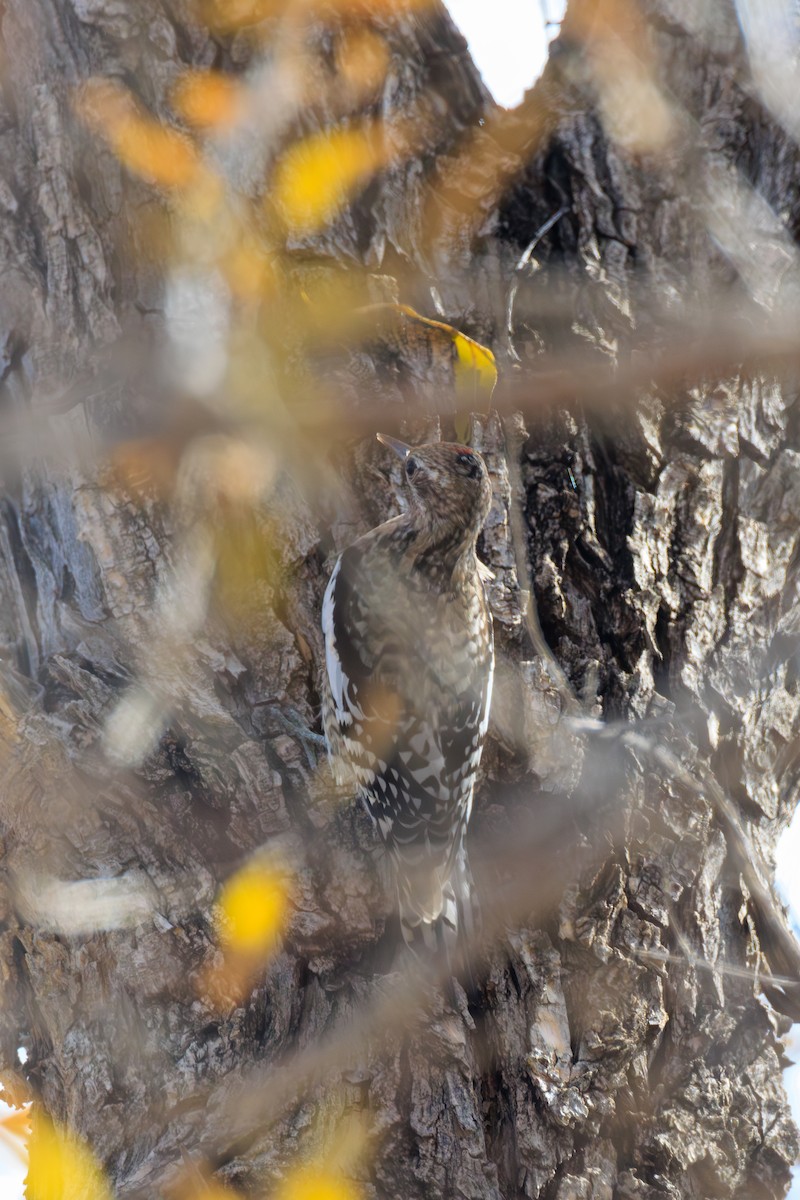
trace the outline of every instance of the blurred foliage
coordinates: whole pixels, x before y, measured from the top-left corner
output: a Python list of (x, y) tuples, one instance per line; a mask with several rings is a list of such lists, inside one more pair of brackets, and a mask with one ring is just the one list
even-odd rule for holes
[(288, 889), (285, 874), (260, 863), (250, 863), (228, 880), (221, 892), (218, 903), (222, 943), (235, 954), (246, 956), (266, 956), (275, 946), (285, 923), (288, 905)]
[(72, 1134), (52, 1121), (38, 1106), (34, 1105), (32, 1111), (32, 1130), (28, 1146), (28, 1171), (25, 1187), (25, 1200), (111, 1200), (111, 1192), (102, 1170), (87, 1146)]
[[(444, 318), (436, 292), (435, 265), (463, 257), (513, 179), (546, 142), (564, 88), (592, 97), (620, 154), (666, 157), (689, 122), (664, 87), (647, 23), (634, 0), (573, 0), (565, 26), (561, 73), (510, 113), (491, 107), (436, 159), (437, 108), (392, 109), (398, 63), (392, 25), (414, 14), (424, 20), (433, 0), (198, 0), (195, 11), (223, 39), (246, 38), (255, 51), (247, 72), (187, 69), (173, 82), (159, 116), (119, 80), (92, 79), (75, 94), (76, 112), (125, 169), (154, 191), (154, 204), (131, 205), (132, 242), (165, 279), (165, 346), (158, 349), (151, 429), (109, 445), (107, 489), (169, 512), (175, 554), (156, 592), (151, 635), (136, 647), (138, 677), (106, 722), (106, 753), (129, 769), (155, 747), (176, 705), (169, 672), (178, 676), (211, 614), (221, 614), (239, 631), (255, 627), (268, 589), (284, 584), (290, 571), (280, 524), (291, 488), (327, 513), (346, 511), (344, 490), (330, 460), (337, 449), (392, 423), (446, 419), (462, 442), (470, 439), (472, 414), (487, 414), (497, 402), (498, 364), (493, 351)], [(216, 898), (214, 942), (195, 982), (199, 1000), (221, 1011), (241, 1005), (277, 955), (292, 912), (293, 867), (274, 858), (256, 857), (227, 879)], [(353, 229), (380, 183), (398, 174), (401, 193), (408, 163), (426, 179), (414, 214), (416, 266), (392, 259), (396, 277), (381, 276), (357, 259)], [(108, 1197), (110, 1191), (93, 1156), (79, 1140), (36, 1110), (30, 1142), (29, 1200)], [(339, 1138), (338, 1147), (287, 1168), (275, 1200), (357, 1200), (362, 1193), (351, 1181), (368, 1141), (359, 1130)], [(598, 395), (602, 405), (623, 377), (616, 372), (597, 383), (595, 367), (570, 360), (555, 398)], [(397, 699), (377, 690), (372, 697), (377, 744), (391, 741)], [(17, 716), (0, 690), (0, 764), (14, 741)], [(185, 1195), (230, 1200), (241, 1193), (205, 1179)], [(0, 1133), (21, 1144), (28, 1111), (0, 1120)], [(575, 314), (547, 294), (548, 318), (569, 330)], [(529, 378), (498, 400), (508, 410), (529, 399)], [(650, 362), (632, 382), (649, 384)], [(670, 382), (684, 375), (681, 361), (672, 364)]]
[[(28, 1143), (31, 1133), (31, 1103), (24, 1103), (19, 1107), (15, 1107), (0, 1117), (0, 1139), (16, 1158), (27, 1164), (28, 1158)], [(3, 1100), (9, 1100), (8, 1090), (4, 1085), (3, 1090)]]
[(379, 127), (371, 123), (363, 123), (355, 127), (315, 134), (292, 145), (279, 160), (274, 172), (270, 201), (278, 210), (289, 232), (312, 233), (330, 222), (343, 208), (355, 191), (388, 161), (388, 149), (382, 144)]
[[(376, 280), (363, 270), (299, 248), (308, 239), (348, 219), (351, 205), (380, 174), (415, 152), (422, 132), (408, 116), (379, 117), (368, 110), (392, 63), (391, 25), (425, 3), (381, 6), (371, 3), (245, 3), (203, 6), (203, 14), (228, 33), (247, 25), (270, 46), (270, 56), (243, 75), (196, 69), (185, 71), (170, 89), (170, 105), (182, 128), (146, 112), (139, 99), (115, 80), (91, 80), (76, 96), (77, 111), (92, 131), (102, 137), (124, 167), (163, 193), (163, 216), (148, 205), (137, 215), (139, 243), (166, 275), (168, 294), (164, 368), (190, 404), (164, 432), (115, 444), (109, 452), (110, 481), (143, 504), (153, 498), (170, 503), (186, 533), (183, 572), (202, 586), (207, 603), (237, 623), (248, 623), (263, 602), (260, 584), (274, 582), (281, 569), (279, 542), (270, 512), (275, 489), (286, 472), (311, 501), (334, 498), (341, 483), (326, 467), (326, 430), (334, 430), (337, 443), (359, 433), (351, 418), (341, 425), (341, 406), (360, 385), (354, 361), (365, 354), (376, 356), (406, 391), (419, 388), (419, 404), (432, 403), (455, 416), (457, 436), (469, 439), (471, 410), (488, 411), (498, 374), (493, 353), (465, 333), (393, 299), (375, 304)], [(141, 701), (153, 718), (139, 723), (142, 738), (126, 736), (130, 754), (152, 743), (155, 720), (167, 718), (167, 705)], [(254, 137), (260, 145), (261, 179), (256, 185), (242, 186), (242, 164), (251, 157)], [(320, 28), (335, 31), (333, 61), (323, 69), (316, 47)], [(234, 422), (224, 435), (212, 433), (217, 421)], [(320, 106), (334, 115), (316, 129)], [(190, 411), (210, 413), (198, 422)]]
[(354, 1115), (340, 1121), (331, 1135), (324, 1139), (326, 1144), (309, 1161), (297, 1163), (287, 1173), (273, 1195), (272, 1200), (362, 1200), (363, 1191), (354, 1181), (362, 1161), (369, 1151), (370, 1142), (365, 1125), (361, 1117)]
[(274, 1194), (275, 1200), (358, 1200), (362, 1193), (349, 1181), (331, 1171), (312, 1166), (300, 1168), (290, 1174)]
[(286, 865), (255, 858), (231, 876), (222, 888), (217, 901), (216, 914), (219, 948), (209, 959), (199, 977), (199, 994), (216, 1008), (226, 1010), (246, 997), (271, 957), (277, 950), (289, 916), (291, 881)]
[(168, 189), (187, 188), (196, 181), (201, 170), (201, 160), (192, 142), (177, 130), (145, 114), (127, 91), (112, 82), (96, 80), (84, 87), (78, 97), (78, 110), (91, 127), (102, 133), (123, 165), (151, 182)]
[(243, 114), (244, 96), (242, 86), (229, 76), (213, 70), (203, 71), (186, 71), (179, 79), (173, 90), (172, 103), (175, 112), (190, 125), (198, 129), (224, 129), (235, 124)]

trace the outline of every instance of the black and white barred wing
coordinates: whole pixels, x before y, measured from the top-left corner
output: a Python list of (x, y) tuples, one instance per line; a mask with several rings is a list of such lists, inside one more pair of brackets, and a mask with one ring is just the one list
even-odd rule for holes
[(323, 710), (326, 739), (335, 780), (343, 785), (353, 782), (362, 790), (368, 789), (393, 758), (396, 727), (401, 715), (402, 701), (383, 663), (388, 651), (388, 630), (376, 608), (369, 586), (361, 577), (361, 553), (358, 547), (350, 547), (337, 561), (324, 596), (322, 619), (325, 641), (328, 687)]
[(360, 548), (352, 547), (339, 559), (326, 591), (323, 612), (329, 692), (325, 716), (326, 734), (335, 774), (340, 783), (355, 779), (385, 840), (407, 859), (422, 853), (449, 860), (456, 837), (468, 818), (472, 791), (487, 728), (492, 684), (492, 646), (490, 625), (478, 654), (469, 636), (439, 637), (429, 629), (424, 597), (411, 596), (382, 572), (380, 602), (363, 571)]

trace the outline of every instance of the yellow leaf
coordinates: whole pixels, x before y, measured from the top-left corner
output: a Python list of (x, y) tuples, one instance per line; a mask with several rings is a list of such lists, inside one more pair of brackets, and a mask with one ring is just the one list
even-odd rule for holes
[(444, 322), (425, 317), (408, 305), (402, 304), (373, 305), (362, 313), (373, 312), (377, 315), (386, 310), (405, 318), (417, 326), (429, 331), (428, 337), (445, 337), (452, 343), (454, 351), (454, 371), (456, 390), (460, 399), (474, 408), (488, 408), (498, 375), (495, 357), (491, 350)]
[(344, 1179), (337, 1172), (314, 1166), (294, 1169), (286, 1178), (275, 1194), (275, 1200), (360, 1200), (362, 1193), (353, 1183)]
[(241, 114), (243, 107), (243, 86), (229, 76), (213, 71), (190, 71), (181, 76), (172, 94), (172, 102), (175, 109), (188, 123), (200, 128), (224, 127), (233, 124)]
[(184, 135), (141, 112), (131, 96), (118, 86), (108, 81), (95, 80), (86, 86), (79, 97), (78, 108), (85, 120), (106, 139), (120, 161), (130, 170), (164, 187), (182, 189), (195, 182), (201, 172), (201, 163), (196, 149)]
[(296, 232), (313, 232), (331, 221), (352, 196), (387, 160), (388, 156), (376, 125), (366, 123), (359, 126), (314, 134), (291, 146), (277, 164), (274, 174), (271, 196), (288, 228)]
[(488, 348), (459, 332), (455, 332), (453, 340), (456, 353), (455, 373), (457, 393), (466, 400), (478, 401), (491, 399), (497, 380), (497, 369), (494, 355)]
[(279, 937), (286, 922), (288, 907), (288, 878), (286, 874), (262, 862), (251, 862), (231, 877), (224, 886), (218, 899), (217, 913), (222, 949), (209, 958), (197, 979), (199, 993), (206, 1002), (219, 1009), (228, 1009), (245, 998), (265, 960), (277, 947)]
[(33, 1129), (29, 1143), (29, 1163), (25, 1186), (25, 1200), (111, 1200), (111, 1192), (100, 1167), (86, 1145), (65, 1129), (58, 1127), (44, 1113), (34, 1110)]
[(224, 885), (218, 901), (222, 924), (221, 934), (223, 942), (233, 951), (249, 956), (264, 955), (273, 949), (286, 921), (288, 905), (287, 879), (282, 873), (263, 864), (250, 863), (233, 875)]

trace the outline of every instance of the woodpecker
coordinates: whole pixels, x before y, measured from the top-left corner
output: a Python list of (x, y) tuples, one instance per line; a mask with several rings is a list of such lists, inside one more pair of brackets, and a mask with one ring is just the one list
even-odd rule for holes
[(408, 945), (451, 953), (460, 929), (468, 933), (478, 917), (464, 840), (489, 717), (494, 663), (492, 624), (483, 583), (491, 574), (476, 557), (476, 541), (491, 505), (491, 486), (484, 461), (476, 451), (458, 444), (436, 443), (413, 447), (380, 433), (377, 439), (401, 459), (408, 493), (408, 510), (365, 534), (339, 556), (325, 593), (322, 620), (325, 639), (327, 677), (323, 695), (323, 720), (329, 755), (337, 782), (355, 786), (376, 825), (394, 868), (402, 933)]

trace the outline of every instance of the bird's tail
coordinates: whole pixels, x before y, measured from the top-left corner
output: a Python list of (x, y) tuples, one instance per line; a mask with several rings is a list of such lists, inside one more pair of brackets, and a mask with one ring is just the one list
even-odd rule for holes
[(449, 976), (455, 975), (463, 981), (469, 995), (477, 990), (474, 977), (475, 954), (480, 926), (480, 909), (465, 846), (462, 841), (448, 867), (429, 870), (422, 879), (420, 869), (408, 870), (398, 863), (397, 884), (401, 930), (406, 944), (419, 957), (426, 960), (434, 959)]

